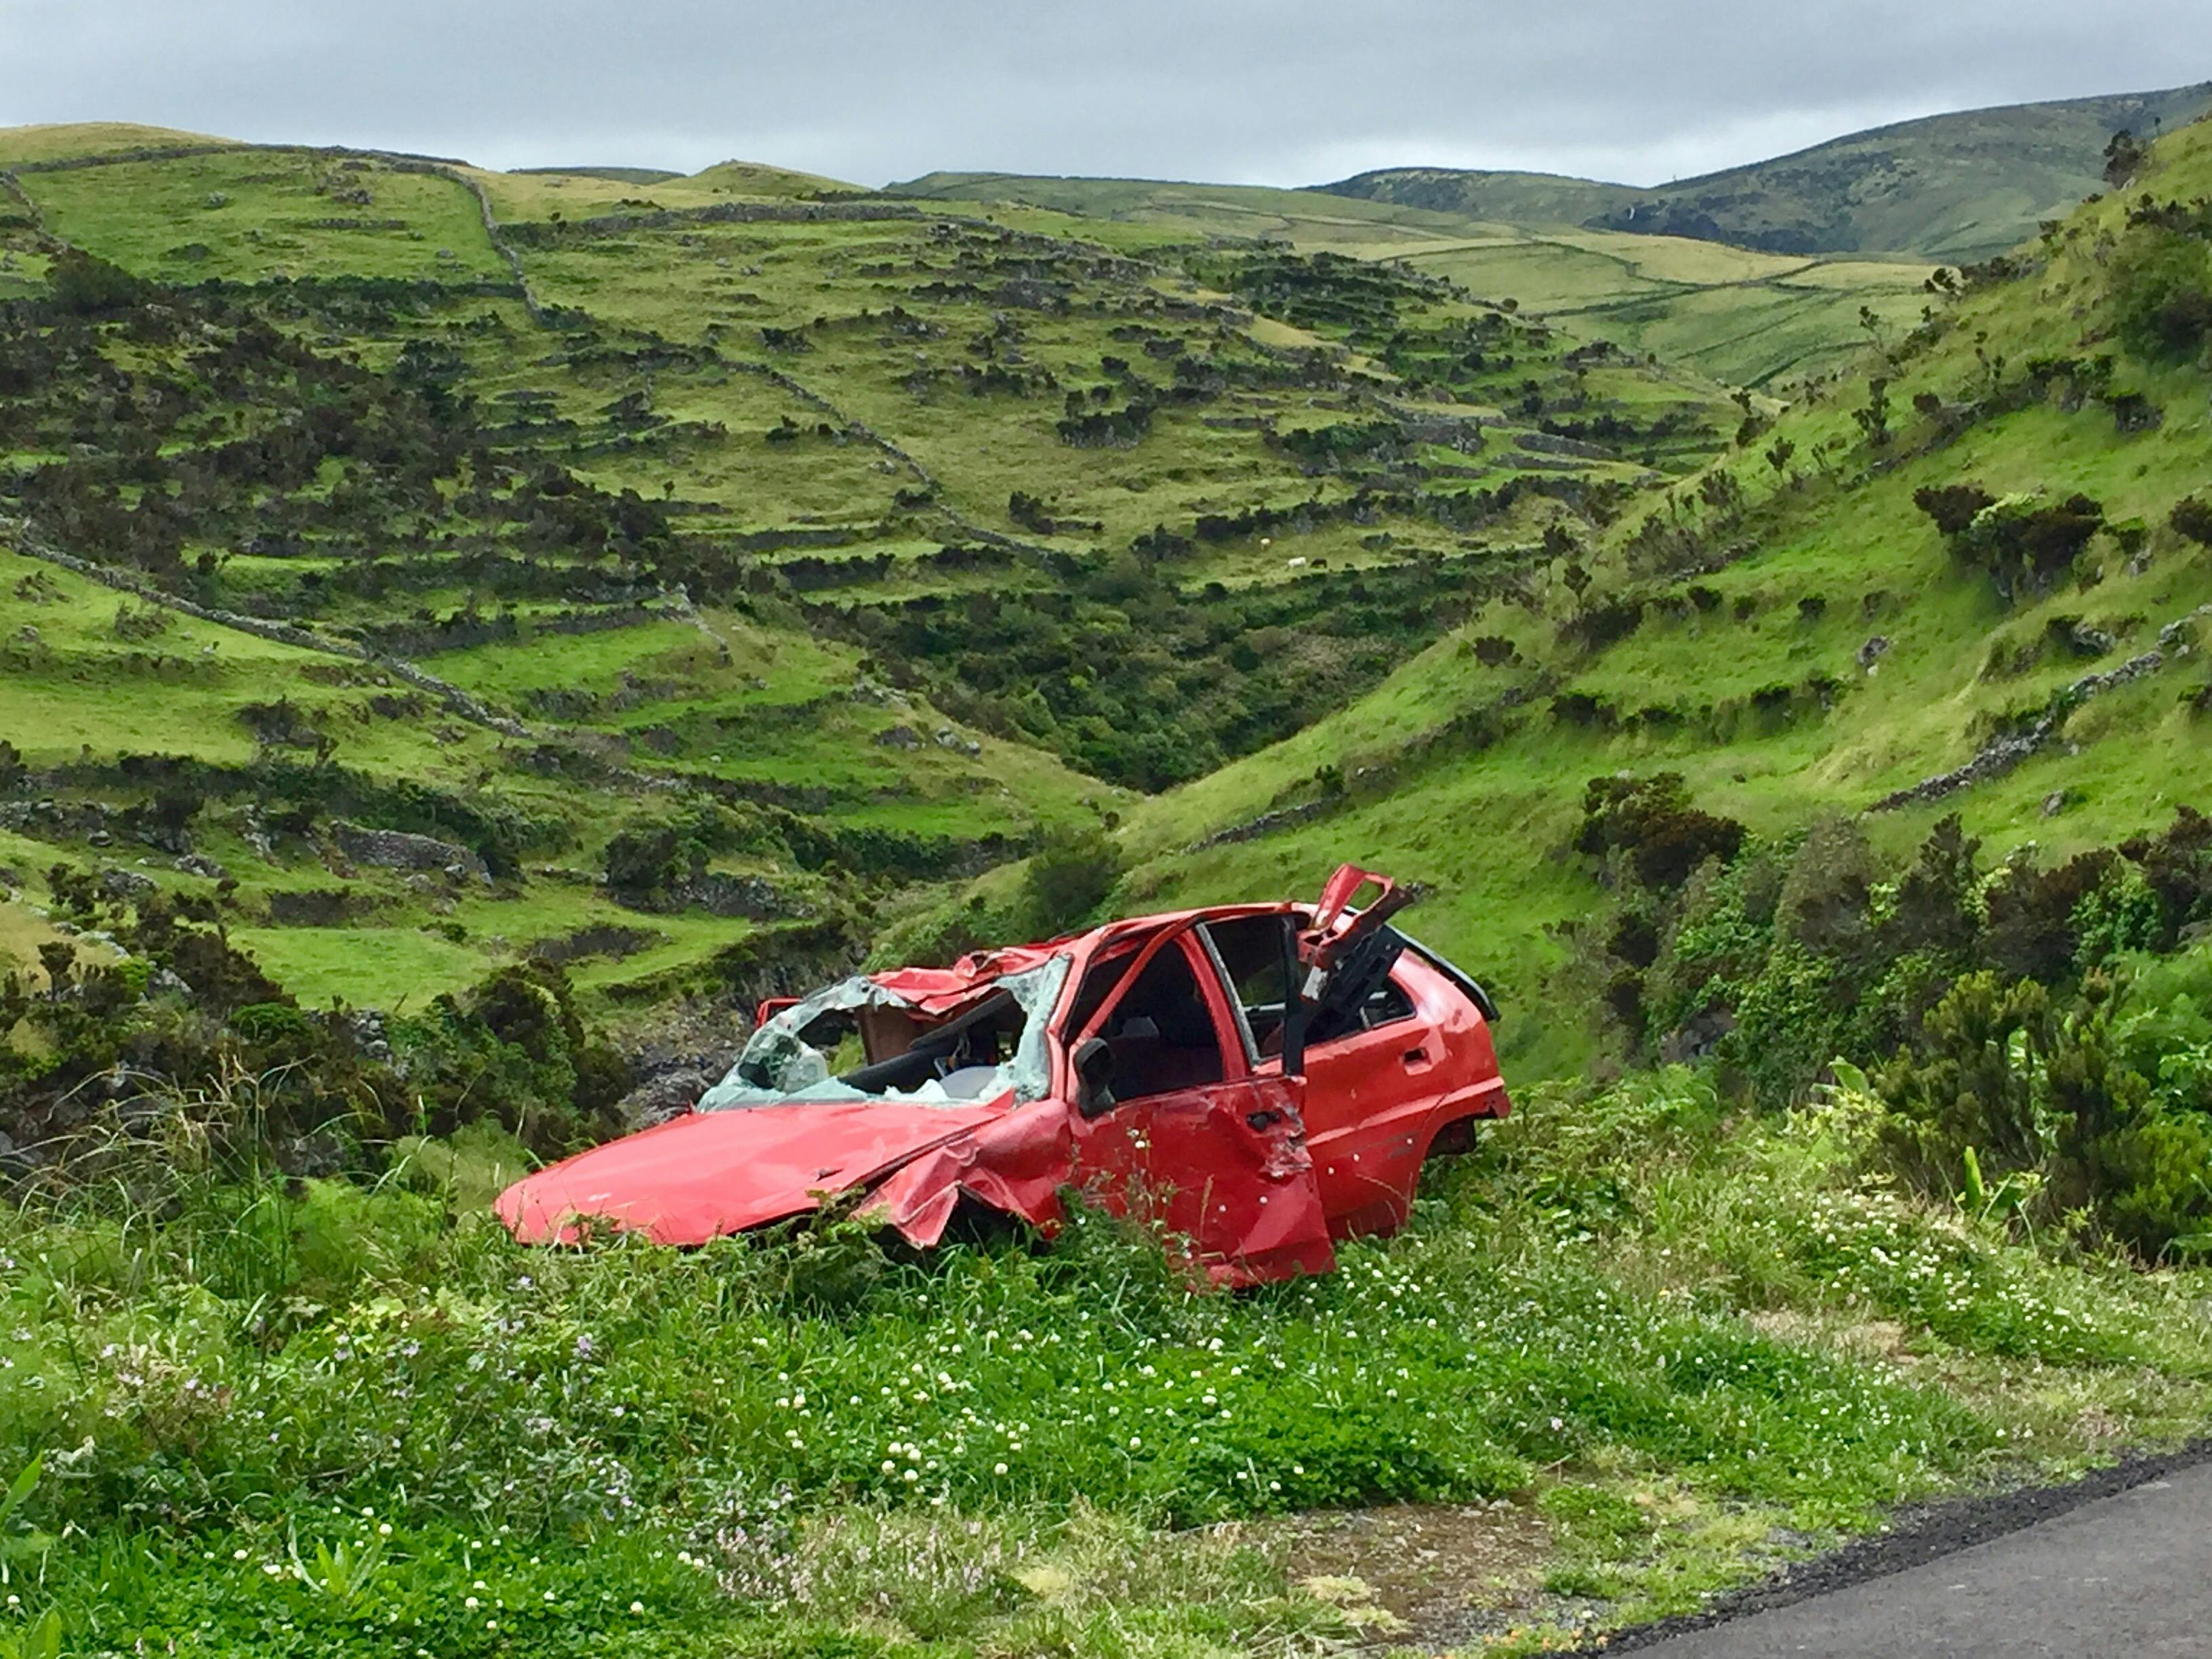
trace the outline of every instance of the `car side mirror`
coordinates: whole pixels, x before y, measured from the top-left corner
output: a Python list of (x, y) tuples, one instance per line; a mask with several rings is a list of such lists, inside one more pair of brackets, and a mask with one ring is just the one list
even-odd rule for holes
[(1106, 1039), (1094, 1036), (1078, 1046), (1073, 1059), (1078, 1085), (1076, 1104), (1080, 1115), (1088, 1121), (1100, 1116), (1116, 1104), (1110, 1087), (1115, 1060)]

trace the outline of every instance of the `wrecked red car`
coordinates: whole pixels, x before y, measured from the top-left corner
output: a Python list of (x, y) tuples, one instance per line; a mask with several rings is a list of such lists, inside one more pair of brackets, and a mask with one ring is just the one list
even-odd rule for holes
[(851, 978), (799, 1000), (770, 1003), (727, 1076), (682, 1116), (549, 1166), (501, 1194), (499, 1217), (525, 1243), (573, 1242), (594, 1227), (637, 1231), (681, 1246), (806, 1213), (836, 1195), (861, 1194), (857, 1211), (924, 1248), (938, 1243), (963, 1209), (1000, 1213), (1048, 1232), (1061, 1220), (1063, 1193), (1161, 1224), (1213, 1282), (1239, 1285), (1332, 1269), (1334, 1240), (1401, 1225), (1425, 1158), (1463, 1143), (1473, 1122), (1509, 1111), (1490, 1034), (1496, 1008), (1475, 981), (1389, 923), (1412, 895), (1387, 879), (1346, 865), (1314, 904), (1240, 904), (1123, 921), (1042, 944), (972, 954), (945, 969), (912, 968)]

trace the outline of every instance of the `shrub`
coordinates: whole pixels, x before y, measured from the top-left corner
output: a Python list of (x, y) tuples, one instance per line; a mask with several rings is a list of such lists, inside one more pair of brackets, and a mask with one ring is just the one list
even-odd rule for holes
[(1968, 483), (1919, 488), (1914, 494), (1915, 505), (1934, 520), (1940, 533), (1948, 539), (1963, 534), (1982, 511), (1995, 504), (1996, 498), (1978, 484)]
[(2178, 501), (2171, 511), (2168, 521), (2172, 528), (2187, 539), (2206, 546), (2212, 546), (2212, 499), (2191, 495)]
[(1036, 931), (1041, 935), (1056, 934), (1082, 924), (1103, 902), (1121, 872), (1120, 848), (1101, 829), (1085, 828), (1054, 833), (1032, 858), (1024, 876), (1024, 891)]
[(129, 309), (143, 302), (149, 294), (149, 285), (118, 266), (80, 248), (70, 247), (53, 258), (47, 276), (56, 304), (65, 312), (82, 316), (105, 315)]
[(1746, 831), (1741, 823), (1695, 809), (1681, 774), (1662, 772), (1644, 780), (1607, 775), (1590, 780), (1585, 792), (1583, 823), (1576, 842), (1577, 850), (1601, 858), (1620, 853), (1641, 885), (1669, 891), (1680, 888), (1707, 860), (1732, 860), (1742, 844)]
[(1887, 1109), (1875, 1135), (1876, 1159), (1923, 1193), (1942, 1198), (2013, 1176), (2030, 1215), (2045, 1223), (2083, 1217), (2103, 1234), (2150, 1256), (2198, 1227), (2212, 1210), (2212, 1121), (2198, 1111), (2172, 1110), (2130, 1060), (2116, 1015), (2124, 1000), (2121, 981), (2094, 973), (2071, 1006), (2059, 1004), (2040, 984), (1981, 972), (1964, 978), (1927, 1016), (1920, 1043), (1881, 1070), (1876, 1085)]
[(1923, 1024), (1923, 1052), (1901, 1054), (1875, 1079), (1888, 1112), (1878, 1128), (1875, 1144), (1881, 1161), (1917, 1190), (1947, 1198), (1966, 1185), (1966, 1153), (1972, 1149), (1986, 1174), (1996, 1176), (2039, 1168), (2046, 1152), (2035, 1098), (2036, 1073), (2056, 1038), (2057, 1021), (2046, 990), (2034, 982), (1984, 972), (1966, 976), (1929, 1014)]
[(2137, 231), (2124, 243), (2115, 268), (2112, 288), (2117, 332), (2122, 343), (2142, 357), (2192, 357), (2212, 336), (2212, 250), (2196, 239), (2162, 231)]
[(1790, 865), (1777, 904), (1779, 931), (1815, 953), (1856, 965), (1869, 963), (1878, 947), (1873, 914), (1874, 891), (1881, 874), (1872, 848), (1855, 822), (1828, 817), (1815, 823)]
[(1984, 951), (1990, 963), (2014, 976), (2054, 983), (2069, 972), (2081, 946), (2075, 922), (2086, 898), (2112, 874), (2118, 856), (2108, 848), (2082, 854), (2051, 871), (2039, 871), (2026, 858), (2011, 864), (1989, 889)]
[(2045, 503), (2034, 494), (2009, 495), (1983, 507), (1963, 530), (1948, 538), (1955, 556), (1990, 574), (2002, 595), (2008, 599), (2023, 589), (2042, 589), (2067, 573), (2105, 522), (2100, 504), (2079, 493), (2057, 502)]
[(1965, 834), (1960, 817), (1951, 813), (1936, 825), (1899, 883), (1895, 901), (1883, 925), (1886, 946), (1896, 956), (1923, 951), (1960, 957), (1972, 950), (1980, 930), (1983, 910), (1980, 878), (1976, 861), (1980, 843)]
[(2154, 948), (2168, 951), (2178, 941), (2185, 927), (2212, 919), (2212, 819), (2187, 805), (2178, 807), (2173, 823), (2160, 836), (2136, 837), (2123, 844), (2121, 853), (2141, 867), (2146, 883), (2158, 897), (2162, 926)]

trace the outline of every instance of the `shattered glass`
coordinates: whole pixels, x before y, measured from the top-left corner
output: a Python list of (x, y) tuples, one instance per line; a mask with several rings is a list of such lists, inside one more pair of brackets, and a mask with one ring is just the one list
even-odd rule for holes
[(933, 1034), (1003, 994), (1011, 995), (1024, 1022), (1010, 1058), (996, 1065), (963, 1066), (908, 1089), (862, 1087), (832, 1074), (829, 1054), (806, 1040), (807, 1030), (827, 1016), (877, 1008), (920, 1012), (916, 1003), (866, 976), (856, 975), (817, 991), (776, 1014), (755, 1030), (723, 1080), (701, 1097), (696, 1109), (705, 1113), (789, 1103), (862, 1103), (962, 1106), (995, 1099), (1010, 1091), (1018, 1103), (1043, 1097), (1049, 1087), (1048, 1018), (1068, 975), (1072, 957), (1062, 952), (1036, 967), (978, 984), (974, 996), (916, 1036), (915, 1048), (927, 1048)]

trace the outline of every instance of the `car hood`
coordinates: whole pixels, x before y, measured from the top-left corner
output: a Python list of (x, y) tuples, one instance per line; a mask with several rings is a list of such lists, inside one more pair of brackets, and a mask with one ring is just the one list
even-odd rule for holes
[(495, 1208), (501, 1221), (523, 1243), (574, 1242), (580, 1235), (579, 1218), (597, 1218), (617, 1230), (640, 1231), (660, 1244), (691, 1244), (814, 1210), (823, 1196), (862, 1186), (950, 1139), (1004, 1115), (1007, 1102), (1001, 1100), (969, 1106), (924, 1106), (882, 1102), (793, 1103), (684, 1115), (576, 1155), (525, 1178), (501, 1193)]

